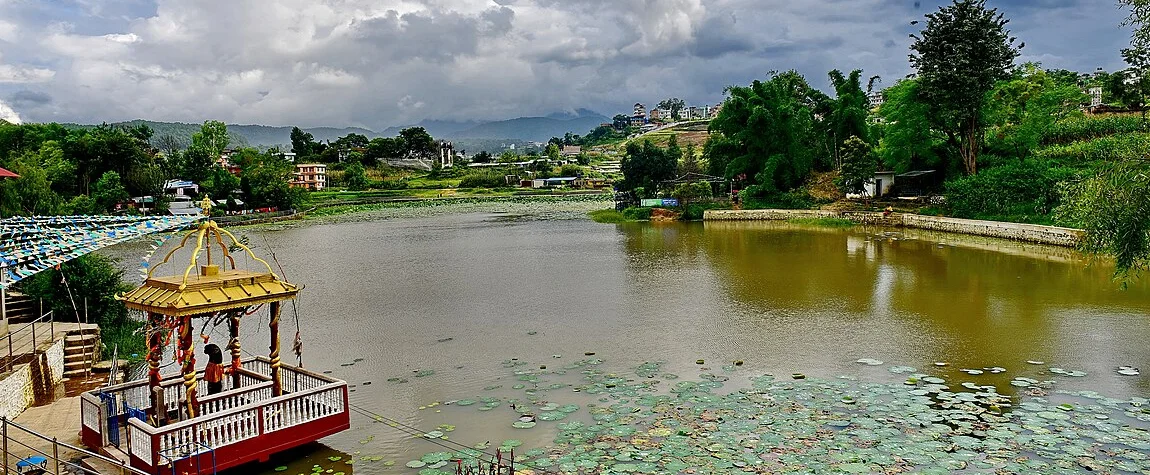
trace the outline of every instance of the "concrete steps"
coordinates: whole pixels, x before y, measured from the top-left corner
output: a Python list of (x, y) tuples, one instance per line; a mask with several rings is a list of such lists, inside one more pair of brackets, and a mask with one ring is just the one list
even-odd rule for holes
[(99, 356), (100, 342), (98, 330), (74, 330), (67, 333), (64, 340), (64, 352), (65, 356), (64, 367), (64, 379), (85, 378), (91, 371), (92, 365)]

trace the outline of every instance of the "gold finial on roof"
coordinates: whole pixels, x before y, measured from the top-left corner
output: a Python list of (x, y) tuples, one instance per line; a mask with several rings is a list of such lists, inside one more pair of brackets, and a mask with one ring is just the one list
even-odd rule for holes
[(210, 199), (210, 195), (205, 194), (203, 199), (199, 203), (202, 213), (206, 216), (211, 216), (211, 210), (213, 206), (212, 200)]

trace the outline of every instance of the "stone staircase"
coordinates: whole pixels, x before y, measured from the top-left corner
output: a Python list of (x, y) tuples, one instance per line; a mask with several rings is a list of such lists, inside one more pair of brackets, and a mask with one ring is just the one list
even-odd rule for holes
[(68, 332), (65, 338), (64, 349), (64, 379), (71, 379), (84, 378), (90, 373), (93, 363), (98, 360), (100, 351), (100, 339), (98, 329), (90, 330), (81, 329)]

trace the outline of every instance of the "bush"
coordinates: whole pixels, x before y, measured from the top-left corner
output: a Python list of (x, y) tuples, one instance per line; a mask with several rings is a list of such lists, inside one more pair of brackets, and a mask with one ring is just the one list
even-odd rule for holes
[(502, 173), (491, 171), (477, 171), (470, 173), (462, 178), (459, 185), (460, 188), (498, 188), (507, 186), (505, 177)]
[(782, 192), (768, 193), (762, 196), (755, 196), (751, 192), (753, 187), (749, 187), (748, 189), (740, 192), (740, 198), (744, 204), (744, 208), (751, 209), (810, 209), (817, 205), (815, 201), (809, 194), (802, 190), (798, 190), (787, 192)]
[(951, 216), (972, 219), (983, 219), (1047, 224), (1051, 222), (1050, 215), (1060, 202), (1058, 184), (1074, 177), (1074, 170), (1063, 167), (1051, 167), (1039, 162), (1030, 161), (989, 168), (977, 174), (948, 181), (945, 185), (946, 209)]
[(1059, 121), (1044, 134), (1042, 141), (1043, 145), (1061, 144), (1094, 139), (1118, 134), (1148, 131), (1147, 124), (1140, 115), (1104, 115), (1102, 116), (1091, 116), (1073, 117)]
[(689, 204), (684, 207), (681, 219), (687, 221), (693, 221), (702, 220), (706, 210), (721, 209), (729, 209), (729, 205), (725, 203), (696, 203), (692, 204)]
[(627, 220), (634, 221), (641, 221), (650, 220), (652, 209), (644, 207), (631, 207), (623, 210), (622, 214)]
[(1082, 165), (1090, 161), (1113, 161), (1133, 157), (1145, 157), (1150, 149), (1150, 133), (1139, 133), (1125, 133), (1064, 145), (1057, 145), (1045, 148), (1036, 152), (1035, 157), (1049, 160), (1068, 165)]

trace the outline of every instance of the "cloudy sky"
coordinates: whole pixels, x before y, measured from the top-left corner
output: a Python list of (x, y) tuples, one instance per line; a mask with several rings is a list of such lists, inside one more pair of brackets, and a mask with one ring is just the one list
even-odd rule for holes
[[(862, 68), (867, 75), (881, 75), (887, 85), (910, 72), (907, 59), (911, 22), (937, 7), (937, 0), (0, 0), (0, 116), (28, 121), (97, 122), (135, 119), (198, 122), (208, 119), (274, 125), (387, 127), (431, 119), (499, 119), (586, 107), (610, 116), (637, 102), (652, 103), (674, 95), (695, 104), (721, 102), (725, 86), (746, 84), (772, 70), (798, 69), (817, 87), (827, 88), (827, 70)], [(1088, 71), (1123, 67), (1118, 50), (1128, 43), (1128, 32), (1117, 27), (1124, 15), (1111, 0), (989, 0), (1012, 20), (1011, 29), (1026, 45), (1022, 61), (1040, 61), (1044, 66)]]

